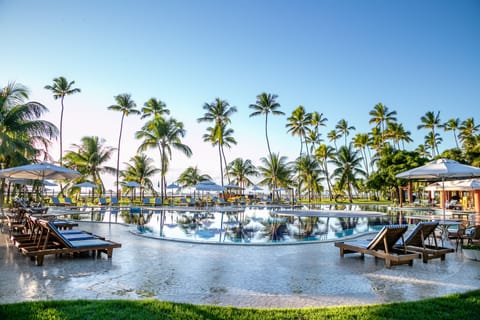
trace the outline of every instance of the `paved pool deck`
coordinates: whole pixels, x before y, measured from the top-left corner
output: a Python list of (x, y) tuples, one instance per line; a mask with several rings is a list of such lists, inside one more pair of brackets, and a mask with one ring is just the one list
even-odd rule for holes
[(269, 308), (278, 307), (282, 308), (373, 304), (417, 300), (480, 289), (480, 262), (464, 259), (461, 250), (448, 255), (445, 261), (432, 260), (425, 264), (419, 259), (415, 261), (413, 267), (403, 265), (385, 269), (385, 261), (368, 256), (362, 259), (356, 254), (340, 257), (338, 248), (331, 242), (303, 245), (271, 246), (242, 246), (180, 243), (146, 238), (132, 234), (126, 226), (115, 224), (80, 223), (80, 228), (122, 243), (122, 248), (114, 250), (113, 258), (71, 257), (46, 257), (43, 266), (39, 267), (9, 244), (6, 234), (0, 232), (0, 303), (9, 303), (25, 301), (75, 299), (155, 299), (167, 301), (227, 306)]

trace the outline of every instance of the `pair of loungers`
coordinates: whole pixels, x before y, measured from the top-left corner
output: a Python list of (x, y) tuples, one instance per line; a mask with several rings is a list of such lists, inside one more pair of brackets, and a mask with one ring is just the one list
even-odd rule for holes
[(342, 257), (346, 254), (351, 253), (360, 253), (362, 257), (366, 254), (379, 258), (384, 259), (388, 269), (393, 265), (409, 264), (412, 267), (414, 259), (422, 258), (424, 263), (431, 259), (438, 258), (444, 261), (446, 253), (455, 252), (450, 248), (439, 247), (434, 236), (434, 232), (438, 225), (438, 222), (423, 222), (418, 224), (414, 230), (404, 239), (404, 235), (409, 227), (405, 225), (394, 225), (384, 226), (372, 240), (359, 240), (344, 242), (336, 242), (335, 246), (340, 248), (340, 254)]
[(27, 235), (19, 235), (11, 240), (19, 248), (20, 252), (34, 260), (37, 266), (42, 266), (45, 255), (74, 255), (82, 253), (90, 253), (99, 255), (103, 252), (110, 258), (112, 257), (114, 248), (120, 248), (121, 244), (107, 240), (104, 238), (84, 231), (73, 229), (62, 230), (57, 225), (56, 221), (51, 221), (39, 219), (31, 216), (29, 220), (30, 228), (30, 233)]

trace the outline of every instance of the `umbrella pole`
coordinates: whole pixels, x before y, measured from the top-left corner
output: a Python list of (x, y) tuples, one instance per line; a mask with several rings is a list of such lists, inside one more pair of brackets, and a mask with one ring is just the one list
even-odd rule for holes
[(444, 222), (446, 219), (446, 198), (445, 194), (444, 177), (442, 177), (442, 198), (443, 218)]

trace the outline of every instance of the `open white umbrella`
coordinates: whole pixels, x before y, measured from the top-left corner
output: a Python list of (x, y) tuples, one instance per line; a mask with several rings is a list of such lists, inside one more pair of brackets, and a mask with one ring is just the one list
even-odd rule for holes
[[(44, 162), (36, 164), (31, 164), (4, 169), (0, 171), (0, 178), (17, 179), (26, 179), (41, 180), (43, 184), (44, 180), (59, 180), (72, 179), (80, 177), (81, 175), (78, 171), (48, 163)], [(43, 192), (41, 196), (43, 201)]]
[[(445, 180), (459, 179), (463, 179), (475, 177), (480, 177), (480, 168), (462, 164), (456, 161), (448, 159), (439, 159), (429, 162), (422, 166), (400, 173), (395, 176), (398, 178), (431, 181), (441, 181), (442, 185), (442, 192), (445, 192)], [(445, 205), (442, 203), (443, 213), (443, 218), (445, 221)]]
[(194, 188), (198, 191), (211, 191), (220, 192), (224, 191), (225, 188), (217, 184), (212, 181), (208, 180), (204, 180), (194, 185)]
[(49, 180), (57, 180), (72, 179), (82, 176), (79, 172), (71, 169), (44, 162), (41, 163), (25, 165), (21, 166), (8, 168), (6, 169), (0, 170), (0, 177), (5, 178), (25, 179), (42, 180), (40, 181)]
[(99, 187), (95, 184), (88, 181), (84, 181), (86, 182), (83, 182), (73, 185), (73, 187), (87, 188), (91, 188), (92, 190), (92, 202), (94, 198), (94, 189), (98, 188)]

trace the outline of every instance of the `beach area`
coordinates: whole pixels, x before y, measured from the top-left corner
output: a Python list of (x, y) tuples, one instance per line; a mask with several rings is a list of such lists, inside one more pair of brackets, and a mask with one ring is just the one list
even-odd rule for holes
[(80, 222), (79, 228), (95, 233), (122, 244), (121, 248), (115, 249), (112, 259), (85, 256), (75, 258), (47, 256), (42, 267), (37, 266), (9, 243), (5, 232), (0, 233), (0, 263), (2, 267), (0, 274), (0, 304), (28, 301), (87, 299), (93, 300), (128, 299), (153, 299), (175, 302), (224, 306), (265, 308), (294, 308), (373, 304), (419, 300), (473, 290), (480, 288), (480, 273), (479, 262), (465, 259), (460, 251), (448, 254), (445, 261), (438, 259), (430, 260), (426, 265), (418, 258), (412, 266), (402, 265), (387, 269), (383, 260), (367, 256), (363, 260), (357, 253), (340, 258), (338, 249), (330, 242), (301, 245), (244, 246), (184, 243), (140, 237), (130, 232), (129, 227), (118, 224)]

